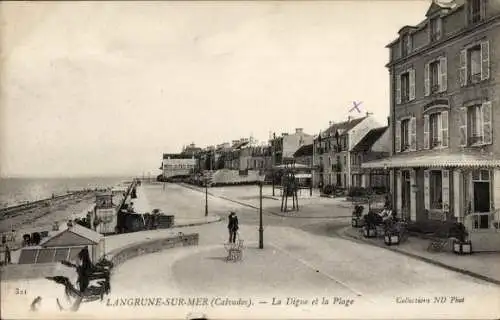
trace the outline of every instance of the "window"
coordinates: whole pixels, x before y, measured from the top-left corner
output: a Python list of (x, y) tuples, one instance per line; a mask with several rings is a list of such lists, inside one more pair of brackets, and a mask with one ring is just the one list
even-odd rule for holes
[(480, 81), (481, 81), (481, 49), (479, 45), (473, 47), (468, 50), (468, 61), (469, 69), (468, 71), (469, 77), (468, 81), (471, 83), (476, 83)]
[(460, 64), (459, 77), (461, 86), (464, 86), (468, 84), (474, 84), (490, 78), (490, 69), (489, 46), (489, 41), (482, 41), (482, 42), (466, 48), (461, 51), (460, 56)]
[(407, 102), (409, 101), (410, 85), (410, 79), (409, 72), (408, 72), (401, 74), (401, 101), (402, 103)]
[(410, 120), (408, 119), (406, 119), (401, 121), (401, 151), (409, 150), (410, 145), (409, 138), (409, 124)]
[(468, 143), (469, 145), (482, 144), (483, 140), (482, 117), (482, 105), (479, 105), (468, 108), (468, 114), (467, 118), (469, 126), (469, 130), (468, 135), (469, 139)]
[(344, 164), (346, 167), (347, 163), (347, 156), (344, 156)]
[(432, 171), (431, 170), (429, 179), (430, 195), (430, 208), (433, 209), (442, 209), (442, 171), (436, 171)]
[(439, 75), (440, 77), (439, 70), (439, 61), (435, 61), (429, 64), (430, 71), (430, 78), (429, 76), (430, 82), (430, 89), (431, 93), (435, 93), (440, 91), (439, 82)]
[(412, 46), (411, 40), (411, 35), (407, 34), (406, 34), (402, 36), (401, 48), (402, 52), (401, 52), (403, 57), (407, 55), (411, 52)]
[(361, 165), (362, 163), (362, 156), (360, 153), (358, 156), (358, 164)]
[(440, 39), (441, 37), (441, 19), (439, 18), (434, 18), (429, 21), (430, 27), (430, 37), (431, 41), (435, 41)]
[(430, 140), (431, 148), (435, 148), (441, 146), (442, 143), (441, 138), (441, 114), (439, 113), (434, 113), (436, 114), (432, 114), (429, 116), (430, 128)]
[(472, 23), (476, 23), (480, 21), (482, 17), (482, 16), (481, 12), (483, 8), (480, 6), (484, 5), (480, 2), (484, 0), (469, 0), (468, 9), (469, 22)]

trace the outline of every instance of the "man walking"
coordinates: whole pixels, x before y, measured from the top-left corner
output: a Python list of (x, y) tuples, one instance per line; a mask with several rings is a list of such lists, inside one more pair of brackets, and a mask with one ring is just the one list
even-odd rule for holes
[(228, 221), (229, 239), (229, 243), (235, 243), (236, 238), (236, 234), (238, 230), (238, 219), (235, 213), (236, 212), (230, 212), (230, 214), (228, 217), (229, 223)]

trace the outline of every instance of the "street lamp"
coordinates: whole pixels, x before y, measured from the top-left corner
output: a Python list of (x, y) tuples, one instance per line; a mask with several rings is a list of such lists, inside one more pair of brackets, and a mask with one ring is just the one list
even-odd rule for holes
[(205, 216), (208, 216), (208, 177), (206, 177), (204, 178), (205, 184)]
[(260, 204), (259, 209), (259, 249), (263, 249), (263, 230), (264, 232), (263, 225), (263, 208), (262, 204), (263, 196), (262, 191), (264, 180), (264, 176), (259, 176), (259, 200)]

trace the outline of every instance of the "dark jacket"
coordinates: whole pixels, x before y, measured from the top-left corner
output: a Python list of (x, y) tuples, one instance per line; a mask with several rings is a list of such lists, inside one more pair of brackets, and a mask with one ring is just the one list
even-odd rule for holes
[(229, 219), (228, 225), (228, 229), (235, 231), (238, 230), (238, 219), (236, 215), (229, 215), (228, 219)]

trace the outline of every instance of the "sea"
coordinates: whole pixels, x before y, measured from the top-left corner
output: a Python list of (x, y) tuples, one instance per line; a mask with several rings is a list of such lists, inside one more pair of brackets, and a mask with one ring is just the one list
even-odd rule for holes
[(73, 191), (86, 189), (105, 188), (114, 186), (128, 181), (132, 181), (133, 177), (83, 177), (61, 178), (22, 178), (18, 177), (0, 178), (0, 209), (25, 203), (28, 201), (35, 201), (49, 198), (53, 195), (60, 195), (65, 194), (69, 191)]

